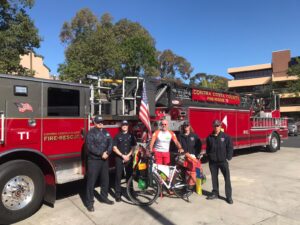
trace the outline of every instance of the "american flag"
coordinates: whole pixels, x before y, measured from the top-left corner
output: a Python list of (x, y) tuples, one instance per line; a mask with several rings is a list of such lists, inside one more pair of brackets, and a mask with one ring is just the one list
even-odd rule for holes
[(143, 83), (143, 87), (142, 98), (140, 108), (139, 114), (139, 118), (143, 123), (146, 127), (148, 131), (148, 136), (150, 139), (151, 135), (151, 131), (150, 118), (149, 107), (148, 100), (146, 92), (146, 85), (144, 81)]
[(18, 107), (18, 111), (24, 113), (22, 112), (29, 111), (33, 112), (33, 110), (32, 106), (28, 103), (16, 103), (14, 104)]

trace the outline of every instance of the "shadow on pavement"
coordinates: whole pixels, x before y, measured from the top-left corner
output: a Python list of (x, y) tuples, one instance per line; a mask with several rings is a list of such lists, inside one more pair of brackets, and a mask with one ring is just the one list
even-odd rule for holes
[(85, 180), (78, 180), (80, 181), (69, 182), (71, 183), (61, 184), (57, 185), (57, 195), (56, 199), (58, 200), (66, 198), (79, 194), (79, 195), (83, 195), (85, 190)]
[[(82, 201), (83, 205), (85, 205), (85, 180), (79, 180), (81, 181), (76, 181), (64, 184), (58, 185), (57, 188), (57, 197), (56, 199), (58, 200), (70, 197), (79, 194), (80, 197)], [(139, 207), (160, 223), (164, 225), (175, 225), (175, 224), (159, 212), (149, 206), (136, 206)], [(126, 189), (122, 187), (122, 201), (128, 204), (133, 205), (135, 205), (133, 203), (129, 201), (129, 198), (126, 193)], [(113, 197), (114, 198), (115, 196), (112, 184), (114, 184), (114, 179), (111, 179), (110, 186), (109, 194), (110, 196), (109, 198)], [(102, 201), (100, 200), (101, 198), (99, 192), (95, 190), (95, 200)], [(203, 191), (203, 195), (207, 195), (208, 191)], [(96, 186), (95, 189), (99, 189), (99, 186)]]
[(234, 154), (233, 156), (235, 157), (241, 155), (245, 155), (261, 152), (266, 152), (265, 148), (263, 147), (253, 147), (249, 148), (239, 149), (234, 150)]
[(139, 207), (151, 216), (157, 221), (164, 225), (175, 225), (175, 223), (174, 223), (160, 213), (158, 212), (152, 208), (148, 206), (141, 206)]

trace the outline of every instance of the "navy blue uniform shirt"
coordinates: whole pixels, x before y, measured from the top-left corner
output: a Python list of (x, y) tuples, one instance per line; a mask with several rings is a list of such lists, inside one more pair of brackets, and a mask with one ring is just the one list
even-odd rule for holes
[(233, 155), (233, 147), (231, 139), (228, 135), (223, 132), (221, 132), (216, 136), (213, 134), (209, 135), (206, 140), (206, 154), (208, 155), (208, 159), (213, 162), (224, 162), (227, 160), (231, 160), (231, 159)]

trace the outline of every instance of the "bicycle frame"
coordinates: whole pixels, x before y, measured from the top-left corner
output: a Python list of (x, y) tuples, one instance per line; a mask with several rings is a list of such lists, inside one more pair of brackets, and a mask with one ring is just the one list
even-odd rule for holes
[(152, 167), (152, 172), (159, 177), (161, 183), (168, 189), (170, 189), (172, 185), (173, 177), (174, 179), (175, 173), (179, 172), (178, 171), (177, 166), (168, 166), (170, 171), (171, 171), (171, 174), (169, 175), (166, 174), (168, 182), (169, 181), (168, 183), (163, 179), (159, 173), (159, 171), (164, 172), (158, 169), (160, 168), (158, 168), (160, 165), (154, 163)]
[[(189, 188), (184, 176), (182, 176), (182, 168), (185, 168), (178, 164), (171, 166), (156, 164), (154, 156), (151, 152), (150, 154), (145, 151), (139, 151), (140, 155), (134, 158), (139, 160), (136, 160), (134, 164), (134, 171), (127, 184), (127, 192), (129, 197), (135, 204), (142, 205), (149, 205), (153, 203), (162, 192), (162, 187), (164, 187), (169, 191), (184, 200), (189, 201), (189, 197), (193, 192)], [(146, 167), (145, 165), (139, 165), (139, 163), (146, 163)], [(145, 201), (144, 193), (148, 196)], [(150, 192), (148, 192), (148, 188), (150, 188)], [(131, 193), (137, 193), (135, 195)], [(143, 199), (139, 199), (140, 196)], [(143, 150), (144, 148), (139, 149)], [(135, 185), (132, 183), (135, 182)]]
[[(169, 166), (165, 165), (156, 164), (153, 155), (149, 157), (148, 166), (148, 174), (150, 175), (149, 178), (150, 183), (152, 183), (152, 174), (155, 174), (159, 179), (160, 183), (166, 187), (169, 191), (172, 187), (174, 178), (176, 173), (179, 173), (178, 166), (178, 165), (173, 166)], [(167, 178), (166, 181), (162, 178), (159, 172), (164, 172), (159, 169), (160, 166), (164, 166), (169, 167), (169, 171), (171, 171), (171, 173), (165, 174)], [(140, 144), (140, 147), (144, 149), (144, 150), (146, 149), (144, 145)]]

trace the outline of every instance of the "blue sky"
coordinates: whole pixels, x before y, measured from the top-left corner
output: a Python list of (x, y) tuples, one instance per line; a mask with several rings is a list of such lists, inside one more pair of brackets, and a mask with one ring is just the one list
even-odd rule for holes
[(193, 74), (200, 72), (211, 74), (220, 75), (231, 78), (227, 73), (228, 68), (257, 64), (270, 63), (272, 51), (290, 49), (292, 56), (300, 56), (300, 34), (299, 23), (300, 1), (296, 0), (36, 0), (35, 6), (28, 12), (36, 25), (43, 40), (37, 52), (44, 56), (44, 62), (51, 70), (51, 74), (57, 74), (58, 64), (63, 63), (65, 46), (60, 43), (59, 35), (63, 22), (70, 21), (81, 8), (89, 8), (98, 17), (107, 12), (113, 16), (115, 22), (123, 18), (139, 23), (147, 29), (156, 41), (156, 49), (161, 50), (170, 49), (175, 53), (186, 58), (192, 65), (194, 69)]

